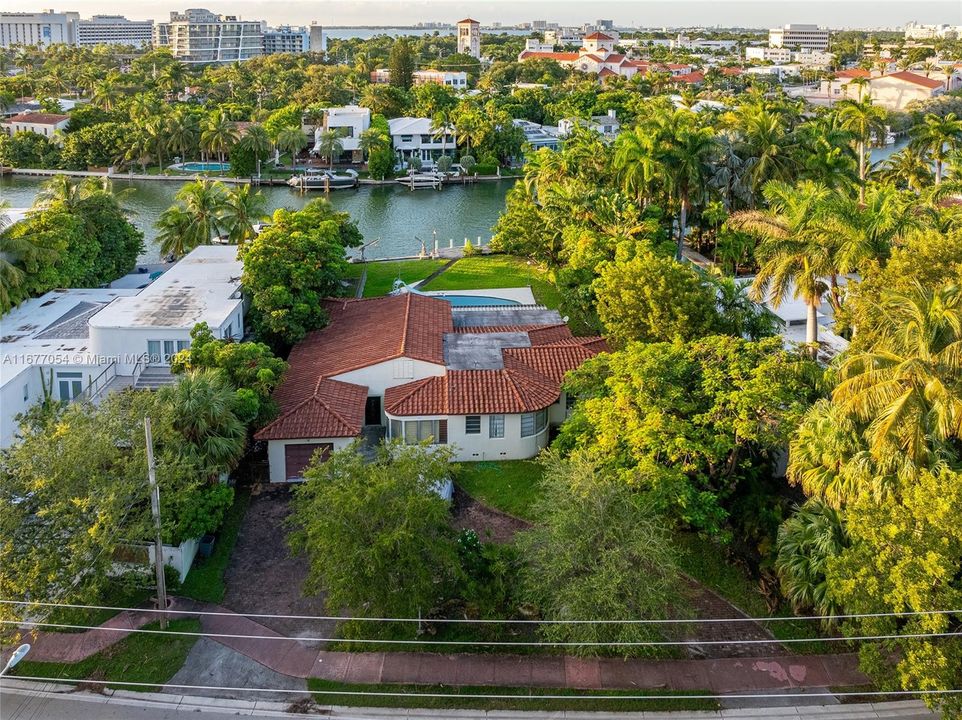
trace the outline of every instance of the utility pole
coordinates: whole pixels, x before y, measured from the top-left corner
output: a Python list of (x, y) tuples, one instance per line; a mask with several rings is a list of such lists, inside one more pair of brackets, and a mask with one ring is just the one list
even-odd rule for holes
[(148, 476), (151, 499), (151, 508), (155, 533), (155, 564), (158, 606), (160, 610), (160, 629), (167, 629), (167, 598), (165, 582), (163, 547), (161, 528), (159, 487), (156, 480), (156, 469), (154, 456), (150, 416), (144, 418), (148, 469)]

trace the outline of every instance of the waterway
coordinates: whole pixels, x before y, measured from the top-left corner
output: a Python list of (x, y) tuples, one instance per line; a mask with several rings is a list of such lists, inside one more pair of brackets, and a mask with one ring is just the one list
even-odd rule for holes
[[(368, 259), (417, 255), (423, 240), (431, 251), (436, 233), (439, 247), (462, 246), (466, 237), (476, 244), (479, 236), (485, 244), (490, 240), (492, 228), (505, 205), (505, 196), (514, 181), (504, 180), (461, 186), (447, 186), (440, 191), (426, 190), (411, 191), (401, 186), (368, 186), (353, 190), (333, 191), (327, 196), (336, 209), (351, 213), (367, 243), (377, 242), (364, 250)], [(159, 261), (159, 249), (155, 240), (157, 232), (153, 225), (160, 213), (172, 204), (180, 183), (155, 181), (129, 181), (115, 178), (114, 187), (133, 222), (144, 232), (146, 249), (139, 262), (146, 263)], [(46, 178), (19, 176), (0, 177), (0, 200), (6, 200), (11, 208), (30, 207)], [(314, 198), (324, 196), (322, 192), (301, 193), (286, 187), (262, 187), (270, 212), (280, 207), (298, 209)]]

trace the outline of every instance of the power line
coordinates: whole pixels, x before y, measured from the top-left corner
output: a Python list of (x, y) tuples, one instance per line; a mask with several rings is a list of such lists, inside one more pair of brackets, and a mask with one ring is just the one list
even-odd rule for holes
[[(873, 613), (842, 614), (826, 616), (796, 616), (713, 618), (675, 619), (628, 619), (622, 620), (600, 619), (579, 619), (541, 620), (527, 619), (403, 618), (277, 614), (224, 611), (183, 610), (169, 609), (166, 613), (196, 616), (212, 616), (324, 621), (342, 621), (407, 623), (516, 624), (550, 625), (557, 624), (618, 624), (641, 625), (735, 623), (750, 622), (755, 623), (797, 621), (829, 621), (851, 619), (945, 615), (962, 615), (962, 609)], [(0, 599), (0, 604), (45, 607), (60, 607), (64, 608), (159, 613), (159, 609), (25, 601)]]
[(118, 627), (90, 626), (30, 621), (0, 620), (0, 624), (39, 627), (69, 628), (79, 630), (190, 636), (216, 638), (306, 642), (419, 645), (504, 647), (639, 647), (729, 645), (771, 645), (816, 642), (845, 642), (952, 637), (960, 637), (960, 632), (889, 634), (885, 635), (841, 636), (777, 639), (703, 640), (629, 641), (524, 641), (516, 642), (510, 641), (403, 639), (316, 637), (292, 637), (280, 635), (258, 635), (159, 630), (141, 628), (133, 629)]
[[(128, 686), (141, 687), (146, 685), (165, 689), (235, 691), (259, 693), (313, 694), (339, 696), (411, 698), (444, 698), (468, 700), (479, 699), (520, 700), (718, 700), (728, 699), (801, 698), (825, 697), (934, 696), (962, 694), (962, 689), (899, 690), (888, 691), (869, 691), (762, 693), (662, 695), (658, 694), (638, 695), (605, 695), (587, 694), (583, 695), (537, 694), (520, 695), (503, 693), (473, 694), (429, 692), (405, 692), (311, 689), (259, 688), (228, 686), (213, 686), (167, 683), (152, 683), (125, 681), (78, 679), (61, 679), (63, 683)], [(19, 680), (49, 683), (51, 678), (33, 676), (14, 676)]]

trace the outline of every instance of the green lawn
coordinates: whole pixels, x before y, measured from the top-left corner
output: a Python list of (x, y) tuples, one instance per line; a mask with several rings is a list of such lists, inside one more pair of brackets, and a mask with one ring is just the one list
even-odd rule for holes
[(399, 277), (408, 284), (412, 284), (425, 278), (443, 266), (447, 261), (443, 260), (429, 259), (417, 260), (353, 263), (348, 268), (347, 279), (360, 279), (363, 270), (367, 271), (363, 297), (375, 297), (385, 295), (392, 290), (394, 281)]
[(534, 262), (529, 265), (525, 259), (507, 255), (479, 255), (461, 258), (450, 268), (426, 285), (424, 289), (435, 290), (456, 290), (522, 287), (530, 285), (536, 300), (547, 307), (557, 309), (561, 303), (561, 296), (547, 271)]
[[(659, 700), (658, 695), (695, 695), (712, 694), (708, 691), (687, 692), (669, 691), (595, 691), (564, 689), (536, 688), (421, 686), (407, 685), (355, 685), (309, 678), (308, 687), (315, 695), (317, 702), (328, 705), (339, 705), (357, 707), (380, 707), (449, 709), (560, 711), (565, 710), (602, 711), (628, 711), (717, 710), (719, 705), (713, 700), (698, 699), (684, 700)], [(386, 697), (374, 695), (348, 695), (328, 694), (337, 692), (410, 693), (411, 697)], [(626, 697), (618, 700), (582, 699), (577, 698), (595, 695), (616, 695)], [(485, 695), (489, 694), (519, 696), (515, 698), (491, 699), (472, 699), (472, 695)], [(572, 699), (538, 699), (540, 695), (570, 695)], [(460, 697), (415, 697), (415, 693), (426, 694), (435, 693)], [(631, 699), (640, 696), (644, 699)]]
[(218, 535), (212, 556), (206, 559), (196, 559), (178, 594), (198, 600), (214, 603), (221, 602), (226, 591), (224, 576), (242, 522), (249, 503), (249, 491), (238, 489), (235, 494), (234, 502), (228, 511)]
[(456, 483), (471, 496), (487, 505), (524, 520), (535, 521), (532, 506), (538, 495), (538, 486), (543, 474), (542, 466), (535, 461), (523, 460), (524, 461), (476, 462), (458, 463), (456, 471)]
[[(157, 691), (155, 686), (166, 682), (182, 667), (188, 653), (198, 638), (194, 636), (133, 633), (114, 645), (78, 663), (53, 663), (24, 660), (13, 669), (11, 675), (60, 679), (110, 680), (128, 682), (143, 682), (144, 686), (123, 686), (124, 690)], [(198, 619), (180, 619), (169, 622), (169, 631), (199, 632), (201, 628)], [(159, 623), (144, 625), (145, 629), (159, 629)]]
[[(131, 586), (118, 580), (109, 582), (104, 591), (93, 604), (109, 607), (130, 608), (137, 608), (146, 601), (151, 594), (152, 590)], [(47, 618), (47, 622), (66, 625), (98, 626), (105, 622), (119, 612), (115, 610), (58, 607), (53, 609)], [(67, 628), (57, 628), (56, 632), (75, 632)]]
[[(744, 571), (728, 562), (721, 547), (692, 533), (678, 533), (675, 539), (680, 551), (678, 561), (681, 570), (702, 584), (721, 595), (734, 605), (753, 617), (771, 616), (766, 600), (757, 583), (747, 576)], [(795, 620), (768, 623), (767, 627), (777, 639), (788, 639), (815, 637), (822, 633), (819, 622)], [(786, 647), (794, 653), (823, 653), (846, 650), (843, 644), (814, 641), (810, 643), (789, 643)], [(788, 616), (792, 614), (789, 608), (783, 607), (776, 612), (777, 616)]]

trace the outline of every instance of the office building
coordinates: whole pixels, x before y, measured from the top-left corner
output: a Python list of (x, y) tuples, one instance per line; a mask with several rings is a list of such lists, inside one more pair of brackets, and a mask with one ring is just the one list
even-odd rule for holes
[(130, 20), (123, 16), (103, 15), (95, 15), (88, 19), (80, 20), (77, 29), (78, 45), (88, 47), (99, 45), (118, 45), (131, 46), (139, 48), (150, 46), (153, 34), (153, 20), (142, 21)]
[(830, 33), (827, 29), (821, 29), (817, 25), (805, 24), (787, 24), (780, 28), (774, 28), (769, 31), (769, 46), (773, 48), (779, 48), (802, 49), (812, 51), (824, 51), (828, 49)]
[(464, 54), (480, 59), (481, 55), (480, 46), (480, 23), (470, 18), (457, 22), (457, 34), (458, 52)]
[(290, 53), (323, 52), (325, 48), (323, 32), (321, 25), (313, 24), (307, 27), (280, 26), (275, 28), (269, 28), (264, 31), (264, 54)]
[(45, 47), (55, 44), (77, 45), (77, 28), (80, 21), (78, 12), (57, 12), (47, 10), (39, 13), (0, 12), (0, 47), (6, 48), (17, 45), (25, 45)]
[(172, 12), (168, 23), (157, 23), (154, 28), (154, 45), (170, 47), (174, 57), (185, 63), (215, 63), (241, 61), (264, 54), (264, 24), (260, 21), (243, 21), (236, 16), (215, 14), (205, 9), (189, 9), (182, 13)]
[(599, 19), (595, 21), (595, 26), (598, 30), (603, 31), (609, 31), (614, 29), (614, 24), (613, 20)]

